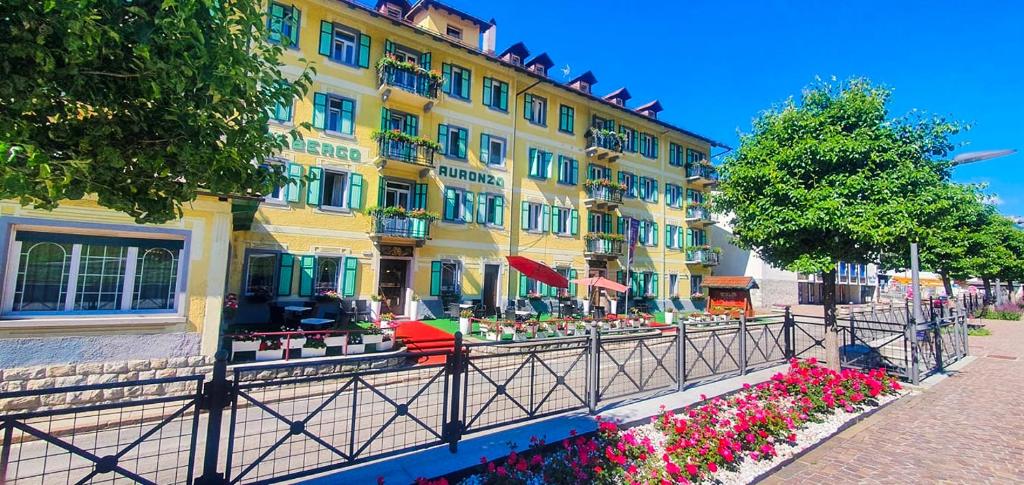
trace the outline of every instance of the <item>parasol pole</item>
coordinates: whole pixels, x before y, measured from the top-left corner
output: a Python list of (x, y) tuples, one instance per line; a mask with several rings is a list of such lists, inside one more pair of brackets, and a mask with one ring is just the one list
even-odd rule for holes
[(625, 283), (627, 287), (626, 290), (626, 295), (623, 314), (629, 316), (629, 303), (631, 296), (630, 291), (632, 287), (631, 282), (631, 267), (633, 252), (633, 233), (632, 228), (633, 220), (630, 218), (630, 226), (627, 230), (627, 263)]

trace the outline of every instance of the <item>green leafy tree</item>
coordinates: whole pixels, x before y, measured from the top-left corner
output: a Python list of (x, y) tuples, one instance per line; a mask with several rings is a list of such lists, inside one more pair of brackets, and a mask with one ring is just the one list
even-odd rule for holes
[(0, 198), (11, 198), (38, 208), (53, 209), (62, 201), (94, 195), (100, 205), (125, 212), (141, 223), (168, 221), (180, 215), (182, 206), (204, 191), (216, 194), (264, 193), (270, 186), (287, 181), (281, 169), (260, 169), (260, 164), (271, 154), (284, 147), (297, 132), (277, 136), (267, 130), (268, 112), (276, 105), (288, 106), (310, 86), (312, 70), (308, 65), (296, 79), (287, 80), (280, 71), (282, 45), (266, 42), (271, 34), (260, 2), (236, 0), (5, 0), (0, 5), (0, 140)]
[(985, 223), (980, 229), (971, 232), (970, 245), (966, 262), (970, 268), (971, 274), (982, 279), (988, 304), (993, 302), (992, 280), (999, 279), (1010, 281), (1024, 279), (1024, 233), (1008, 218), (993, 211), (986, 218)]
[(921, 220), (935, 217), (935, 187), (948, 178), (948, 164), (937, 160), (953, 148), (948, 138), (962, 129), (958, 124), (916, 114), (890, 119), (887, 107), (891, 91), (859, 78), (839, 86), (820, 82), (804, 90), (798, 102), (792, 99), (763, 113), (754, 120), (752, 133), (742, 134), (740, 148), (723, 163), (719, 195), (714, 199), (715, 211), (732, 215), (735, 245), (755, 251), (766, 261), (789, 270), (822, 275), (826, 334), (826, 361), (833, 367), (840, 365), (836, 322), (836, 268), (839, 261), (867, 263), (876, 261), (887, 249), (915, 233)]

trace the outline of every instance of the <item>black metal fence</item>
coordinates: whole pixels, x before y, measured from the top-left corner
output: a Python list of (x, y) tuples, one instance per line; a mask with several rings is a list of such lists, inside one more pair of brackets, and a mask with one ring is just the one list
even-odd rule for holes
[[(0, 394), (0, 399), (34, 399), (58, 392), (110, 392), (111, 404), (0, 415), (0, 476), (8, 483), (79, 483), (132, 481), (142, 483), (272, 483), (296, 479), (423, 448), (446, 444), (454, 451), (461, 439), (499, 427), (583, 409), (593, 412), (614, 402), (697, 386), (707, 382), (781, 364), (794, 357), (824, 359), (826, 329), (822, 318), (787, 314), (751, 320), (603, 331), (593, 327), (583, 335), (526, 342), (464, 342), (458, 333), (453, 348), (350, 359), (329, 359), (228, 367), (224, 355), (219, 355), (212, 380), (198, 376)], [(837, 327), (845, 367), (885, 367), (913, 381), (967, 354), (964, 316), (954, 316), (915, 326), (849, 317)]]

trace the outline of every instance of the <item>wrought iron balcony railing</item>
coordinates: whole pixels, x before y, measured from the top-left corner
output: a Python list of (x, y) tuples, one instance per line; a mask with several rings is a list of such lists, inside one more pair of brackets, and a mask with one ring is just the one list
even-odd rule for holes
[(695, 264), (698, 263), (707, 266), (715, 266), (719, 264), (719, 254), (716, 252), (709, 249), (691, 249), (686, 252), (686, 262)]
[(617, 240), (597, 239), (590, 239), (586, 240), (586, 247), (585, 252), (590, 255), (611, 258), (616, 258), (623, 255), (624, 241)]
[(383, 66), (378, 69), (378, 86), (388, 86), (432, 100), (436, 100), (438, 96), (440, 85), (438, 81), (426, 73), (413, 71), (397, 67), (392, 65)]
[(686, 218), (689, 220), (694, 220), (707, 221), (711, 220), (711, 215), (710, 211), (706, 208), (701, 206), (688, 206), (686, 209)]
[(382, 138), (378, 142), (378, 152), (382, 158), (394, 160), (425, 167), (434, 167), (434, 149), (406, 141)]
[(702, 179), (709, 182), (718, 182), (718, 170), (715, 167), (701, 164), (689, 164), (686, 168), (686, 174), (687, 178), (691, 178)]
[(373, 216), (374, 236), (385, 236), (418, 240), (424, 240), (429, 239), (430, 233), (430, 228), (432, 221), (429, 219), (422, 219), (403, 216), (391, 216), (378, 214)]
[(586, 187), (587, 198), (614, 204), (621, 204), (623, 199), (623, 189), (597, 185)]

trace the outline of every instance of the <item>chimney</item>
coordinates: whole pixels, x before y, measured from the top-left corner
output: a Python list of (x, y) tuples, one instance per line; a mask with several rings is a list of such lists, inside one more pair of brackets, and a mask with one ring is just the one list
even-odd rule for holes
[(496, 23), (495, 19), (491, 19), (489, 23), (490, 25), (488, 29), (482, 33), (482, 45), (481, 47), (484, 52), (488, 54), (495, 54), (496, 38)]

